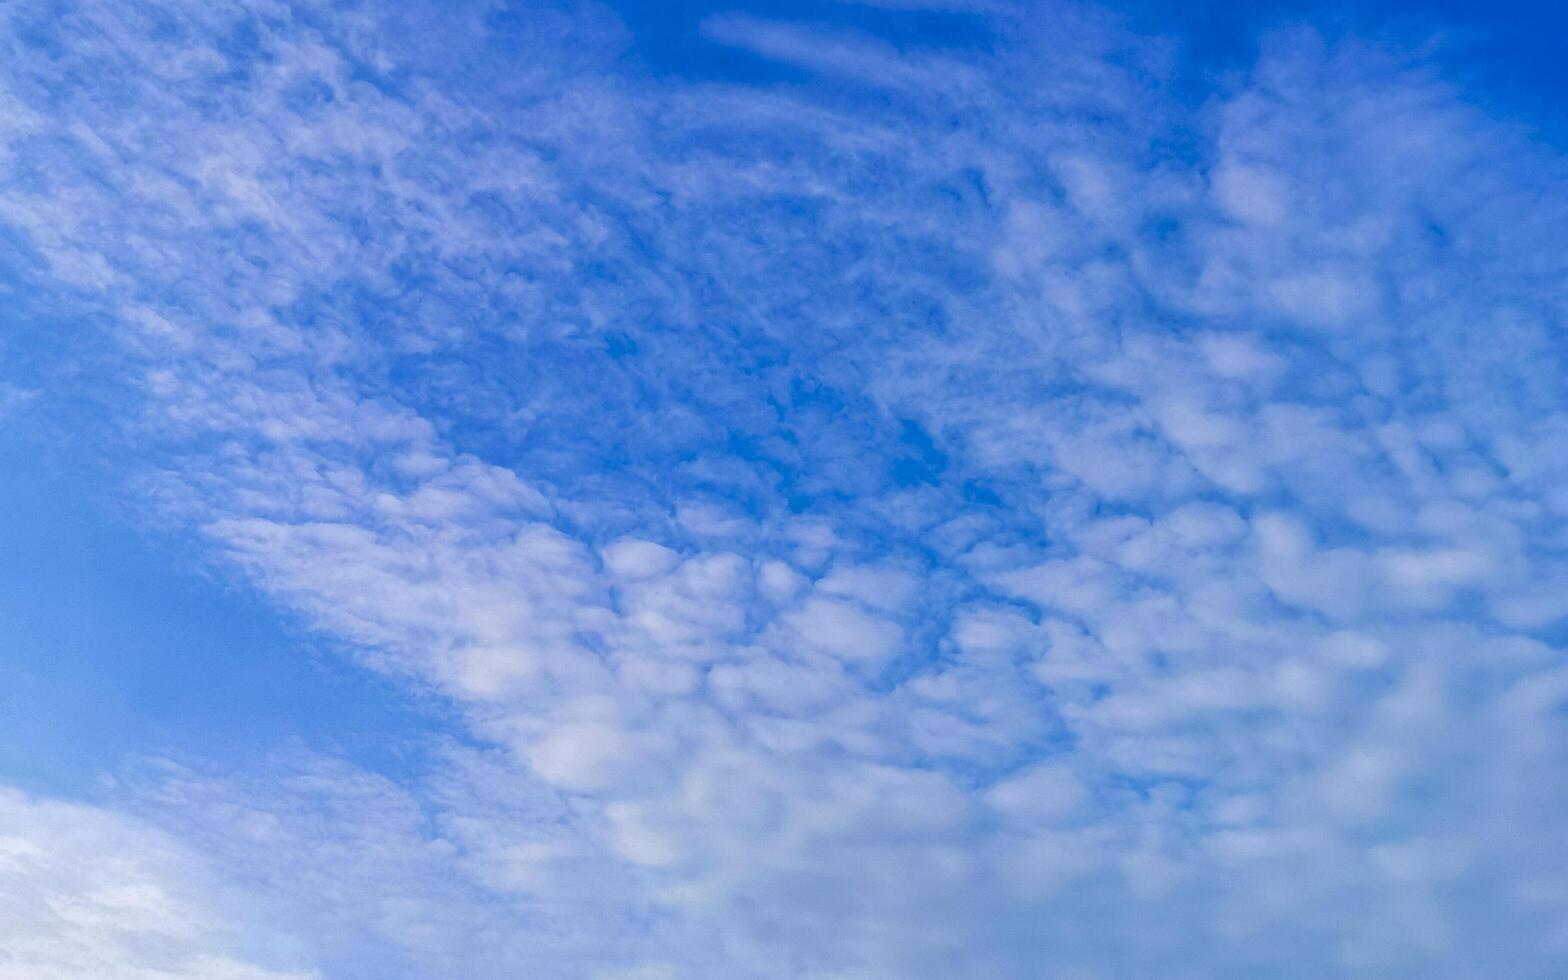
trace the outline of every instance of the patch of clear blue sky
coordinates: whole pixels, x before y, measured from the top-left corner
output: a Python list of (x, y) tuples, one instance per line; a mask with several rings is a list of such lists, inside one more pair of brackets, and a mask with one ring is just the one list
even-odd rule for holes
[(115, 379), (101, 375), (86, 349), (101, 338), (90, 324), (39, 311), (51, 297), (20, 295), (0, 260), (0, 360), (8, 383), (36, 393), (0, 424), (0, 782), (54, 795), (82, 795), (134, 755), (164, 755), (222, 765), (304, 745), (344, 756), (389, 774), (409, 766), (434, 715), (383, 676), (357, 668), (341, 650), (332, 649), (246, 591), (207, 572), (194, 541), (148, 527), (138, 518), (122, 478), (138, 449), (114, 423)]
[[(122, 508), (121, 459), (136, 452), (112, 425), (114, 379), (94, 376), (85, 345), (98, 342), (96, 330), (53, 308), (49, 296), (31, 295), (6, 268), (27, 258), (13, 254), (0, 265), (0, 367), (4, 379), (40, 393), (0, 425), (0, 781), (54, 793), (80, 793), (131, 754), (189, 753), (222, 763), (303, 742), (384, 771), (405, 765), (404, 751), (432, 726), (433, 716), (383, 679), (356, 667), (241, 589), (202, 572), (195, 542), (146, 530)], [(1249, 64), (1260, 31), (1298, 21), (1404, 42), (1428, 36), (1441, 38), (1443, 71), (1497, 113), (1544, 125), (1568, 88), (1568, 63), (1559, 56), (1568, 10), (1549, 2), (1399, 2), (1378, 4), (1112, 3), (1138, 30), (1179, 37), (1200, 99), (1202, 82)], [(697, 27), (707, 15), (735, 11), (837, 24), (915, 46), (984, 46), (992, 41), (986, 21), (969, 15), (794, 0), (754, 0), (748, 3), (624, 0), (611, 5), (626, 26), (621, 51), (590, 58), (603, 66), (616, 61), (658, 74), (763, 82), (789, 79), (789, 69), (703, 39)], [(452, 7), (408, 2), (428, 71), (455, 64), (443, 54), (442, 27), (452, 24)]]
[[(1330, 3), (1308, 0), (1262, 3), (1241, 0), (1111, 0), (1100, 5), (1116, 12), (1140, 30), (1179, 36), (1193, 56), (1218, 65), (1249, 57), (1258, 34), (1274, 26), (1305, 22), (1364, 32), (1370, 36), (1441, 34), (1478, 69), (1527, 99), (1534, 90), (1568, 85), (1568, 67), (1559, 56), (1562, 32), (1568, 25), (1568, 9), (1542, 0), (1502, 0), (1481, 5), (1468, 0), (1386, 0), (1382, 2)], [(706, 16), (740, 10), (757, 15), (832, 23), (873, 32), (896, 43), (982, 45), (990, 39), (984, 15), (821, 0), (752, 0), (740, 4), (718, 0), (615, 0), (610, 4), (633, 34), (636, 53), (658, 70), (709, 75), (750, 74), (768, 70), (749, 56), (705, 42), (694, 27)]]
[[(1468, 96), (1496, 103), (1505, 117), (1522, 115), (1538, 126), (1550, 123), (1568, 87), (1568, 62), (1560, 54), (1568, 29), (1568, 6), (1543, 0), (1500, 0), (1486, 4), (1465, 0), (1391, 0), (1335, 3), (1310, 0), (1264, 3), (1241, 0), (1109, 0), (1100, 6), (1115, 11), (1139, 32), (1176, 37), (1197, 81), (1249, 65), (1261, 34), (1281, 26), (1308, 23), (1329, 33), (1348, 32), (1402, 46), (1430, 39), (1437, 41), (1445, 74), (1466, 88)], [(704, 17), (739, 9), (756, 14), (840, 24), (902, 43), (921, 45), (985, 45), (991, 40), (984, 16), (935, 10), (908, 10), (823, 0), (757, 0), (742, 4), (713, 0), (673, 3), (662, 0), (620, 0), (611, 4), (634, 35), (632, 54), (656, 71), (736, 79), (765, 79), (782, 70), (752, 55), (706, 42), (695, 27)]]

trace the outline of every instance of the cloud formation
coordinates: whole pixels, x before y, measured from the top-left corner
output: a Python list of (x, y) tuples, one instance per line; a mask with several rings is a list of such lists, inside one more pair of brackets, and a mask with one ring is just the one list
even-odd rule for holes
[[(25, 246), (30, 283), (103, 333), (85, 370), (131, 383), (119, 423), (139, 447), (130, 481), (150, 514), (189, 529), (238, 577), (452, 711), (453, 735), (423, 771), (393, 779), (313, 756), (228, 775), (136, 770), (94, 808), (6, 794), (0, 855), (28, 872), (0, 886), (31, 940), (0, 968), (53, 976), (403, 976), (680, 977), (1552, 976), (1568, 951), (1563, 631), (1568, 605), (1562, 157), (1407, 55), (1302, 27), (1263, 38), (1254, 64), (1218, 80), (1184, 65), (1180, 39), (1142, 37), (1092, 7), (986, 7), (987, 49), (903, 44), (821, 25), (724, 14), (701, 24), (703, 36), (785, 73), (757, 83), (667, 77), (637, 65), (612, 14), (598, 8), (86, 0), (59, 6), (22, 0), (0, 16), (0, 223)], [(249, 909), (232, 938), (181, 919), (175, 906)], [(93, 872), (63, 853), (132, 855)]]

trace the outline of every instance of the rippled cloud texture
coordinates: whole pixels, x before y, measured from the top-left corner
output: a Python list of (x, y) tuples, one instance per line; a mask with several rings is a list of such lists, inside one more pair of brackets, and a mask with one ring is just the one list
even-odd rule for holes
[[(714, 14), (692, 28), (747, 76), (647, 68), (612, 11), (591, 7), (238, 0), (15, 0), (0, 9), (0, 223), (15, 284), (7, 292), (91, 332), (59, 386), (106, 383), (102, 424), (131, 446), (117, 475), (149, 523), (200, 541), (208, 561), (429, 704), (440, 721), (421, 766), (380, 773), (316, 747), (230, 767), (142, 758), (85, 801), (0, 789), (0, 978), (683, 978), (1560, 977), (1568, 960), (1568, 386), (1568, 158), (1483, 108), (1416, 51), (1304, 26), (1268, 32), (1238, 70), (1196, 73), (1180, 37), (1153, 37), (1089, 6), (983, 4), (945, 13), (973, 43), (881, 35), (861, 22)], [(19, 424), (51, 395), (22, 384), (0, 388), (1, 424)]]

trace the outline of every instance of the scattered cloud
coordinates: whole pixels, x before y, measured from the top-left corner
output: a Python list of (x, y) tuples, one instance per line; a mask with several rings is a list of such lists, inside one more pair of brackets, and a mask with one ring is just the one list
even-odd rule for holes
[(1568, 944), (1561, 591), (1568, 572), (1562, 155), (1469, 103), (1430, 63), (1306, 28), (1269, 35), (1252, 65), (1192, 92), (1175, 40), (1141, 37), (1090, 7), (1006, 8), (987, 49), (919, 48), (810, 24), (725, 14), (703, 22), (706, 37), (791, 67), (788, 82), (682, 81), (605, 54), (624, 40), (604, 10), (415, 5), (409, 22), (451, 30), (452, 50), (432, 50), (374, 4), (20, 2), (0, 14), (0, 224), (39, 257), (31, 289), (94, 310), (108, 336), (96, 370), (138, 382), (121, 420), (147, 447), (129, 482), (252, 587), (353, 647), (362, 662), (450, 706), (453, 738), (426, 770), (392, 778), (312, 755), (237, 773), (135, 768), (92, 806), (0, 795), (0, 904), (21, 911), (0, 975), (249, 977), (548, 976), (1552, 976)]

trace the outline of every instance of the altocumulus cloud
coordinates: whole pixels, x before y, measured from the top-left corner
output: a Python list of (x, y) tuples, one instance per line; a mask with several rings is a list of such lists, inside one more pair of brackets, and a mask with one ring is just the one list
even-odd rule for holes
[(242, 0), (14, 0), (0, 16), (0, 218), (28, 291), (96, 332), (77, 371), (115, 380), (112, 420), (139, 447), (121, 475), (152, 521), (185, 529), (230, 574), (352, 649), (363, 665), (441, 704), (451, 730), (419, 772), (385, 775), (299, 749), (238, 772), (144, 760), (87, 804), (0, 790), (0, 977), (1554, 977), (1568, 961), (1568, 664), (1568, 363), (1568, 157), (1473, 102), (1415, 55), (1305, 27), (1268, 33), (1245, 70), (1196, 79), (1178, 38), (1144, 37), (1090, 6), (966, 4), (984, 45), (894, 44), (869, 30), (724, 13), (693, 29), (758, 68), (755, 80), (669, 76), (639, 65), (614, 14), (598, 7)]

